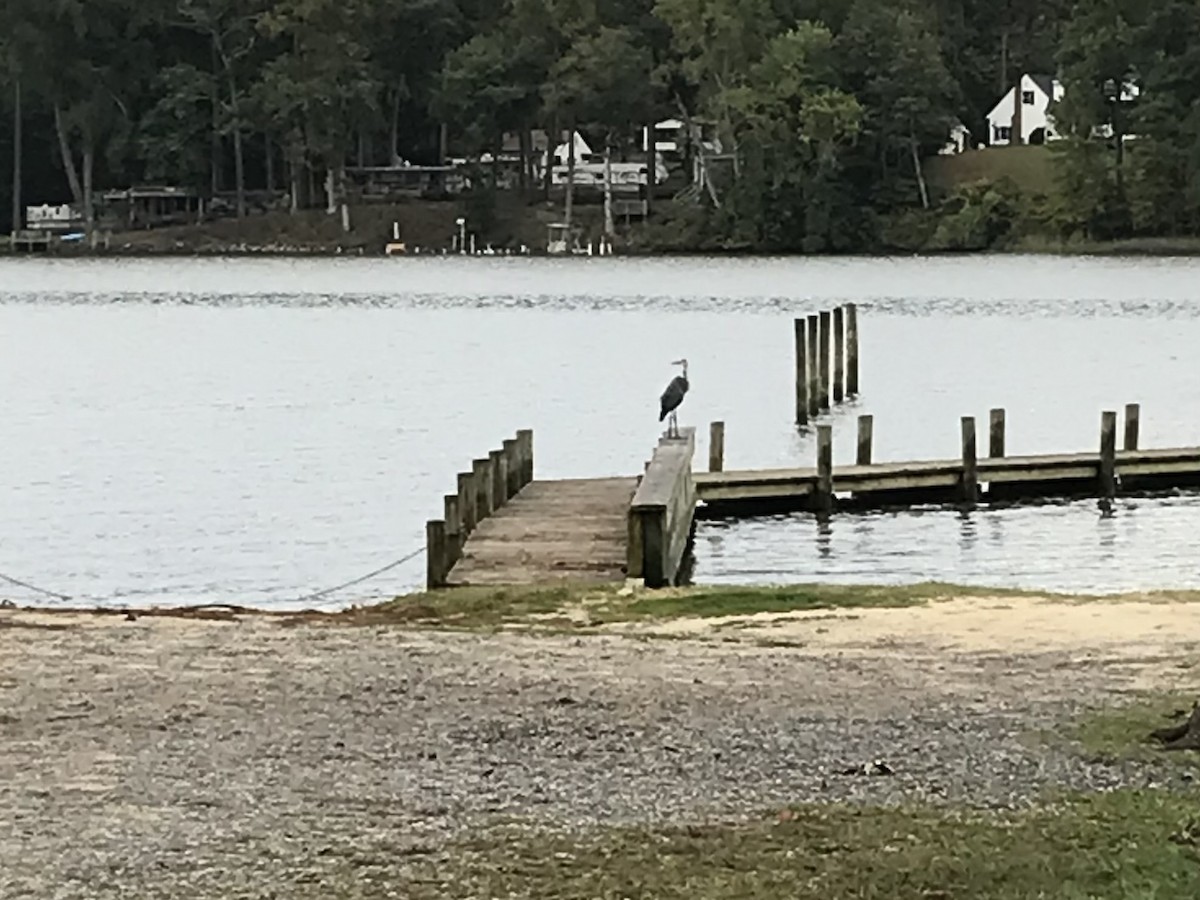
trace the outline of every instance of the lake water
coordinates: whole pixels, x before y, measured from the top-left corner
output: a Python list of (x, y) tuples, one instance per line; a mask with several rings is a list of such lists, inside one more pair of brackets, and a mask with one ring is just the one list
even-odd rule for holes
[[(862, 399), (834, 413), (835, 463), (853, 458), (855, 415), (873, 413), (877, 459), (952, 457), (958, 452), (959, 417), (1007, 407), (1009, 453), (1058, 452), (1096, 448), (1101, 410), (1142, 403), (1142, 446), (1200, 445), (1200, 386), (1195, 355), (1200, 342), (1200, 262), (1004, 256), (937, 259), (408, 259), (0, 260), (0, 572), (71, 596), (74, 603), (156, 604), (227, 602), (275, 606), (365, 573), (421, 546), (425, 519), (437, 516), (458, 471), (520, 427), (534, 428), (538, 477), (587, 477), (637, 472), (658, 436), (657, 399), (679, 355), (689, 358), (692, 388), (679, 417), (705, 435), (711, 419), (726, 421), (728, 468), (811, 464), (814, 441), (792, 425), (792, 317), (853, 300), (860, 304)], [(935, 510), (836, 517), (824, 526), (808, 515), (700, 525), (697, 540), (697, 582), (904, 582), (931, 579), (1076, 591), (1200, 586), (1200, 498), (1119, 502), (1115, 517), (1101, 518), (1093, 502), (971, 513)], [(423, 584), (420, 557), (379, 578), (323, 599), (328, 606), (402, 592)], [(9, 584), (0, 596), (31, 603), (39, 597)]]

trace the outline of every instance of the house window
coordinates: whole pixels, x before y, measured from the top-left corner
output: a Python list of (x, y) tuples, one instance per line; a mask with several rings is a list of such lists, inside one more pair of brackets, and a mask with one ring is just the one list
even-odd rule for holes
[(1025, 105), (1033, 105), (1035, 101), (1035, 96), (1033, 91), (1022, 91), (1022, 103)]
[(1011, 126), (994, 126), (994, 141), (998, 142), (1011, 140)]

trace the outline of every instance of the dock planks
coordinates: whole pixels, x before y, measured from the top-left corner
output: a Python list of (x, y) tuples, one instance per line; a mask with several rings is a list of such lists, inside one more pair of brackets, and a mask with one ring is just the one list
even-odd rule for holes
[(545, 584), (565, 581), (607, 583), (625, 580), (629, 509), (638, 482), (635, 477), (531, 481), (469, 534), (460, 557), (448, 573), (447, 586)]
[[(938, 492), (951, 492), (961, 487), (964, 471), (962, 459), (880, 463), (835, 467), (832, 472), (833, 492), (886, 503), (892, 497), (907, 504), (915, 501), (913, 492), (931, 492), (930, 499), (938, 499)], [(978, 481), (1007, 496), (1027, 490), (1033, 496), (1055, 495), (1055, 485), (1072, 494), (1083, 485), (1100, 483), (1103, 456), (1096, 452), (980, 458), (975, 464)], [(697, 473), (695, 479), (700, 501), (713, 508), (736, 505), (810, 503), (817, 492), (818, 472), (817, 468), (797, 468)], [(1143, 486), (1176, 486), (1200, 477), (1200, 446), (1151, 450), (1119, 450), (1115, 452), (1115, 473), (1118, 480), (1132, 488)]]

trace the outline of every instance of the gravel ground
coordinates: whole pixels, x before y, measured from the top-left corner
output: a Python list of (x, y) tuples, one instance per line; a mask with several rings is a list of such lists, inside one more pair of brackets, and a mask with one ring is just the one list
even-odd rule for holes
[[(1053, 726), (1089, 706), (1111, 702), (1132, 683), (1136, 663), (1062, 652), (1011, 655), (953, 652), (914, 643), (809, 650), (744, 641), (464, 634), (306, 625), (284, 627), (264, 616), (228, 622), (38, 614), (0, 610), (0, 898), (182, 898), (388, 896), (367, 891), (415, 856), (440, 853), (446, 842), (492, 823), (518, 820), (557, 827), (734, 816), (805, 799), (881, 802), (930, 799), (990, 806), (1020, 805), (1048, 786), (1095, 788), (1168, 782), (1179, 774), (1143, 764), (1096, 765), (1028, 739), (1028, 730)], [(844, 768), (883, 759), (894, 775), (846, 775)]]

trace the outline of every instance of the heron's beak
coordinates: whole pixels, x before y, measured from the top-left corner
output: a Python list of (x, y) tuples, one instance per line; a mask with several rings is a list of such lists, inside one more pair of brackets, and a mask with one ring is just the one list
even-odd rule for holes
[(685, 365), (687, 360), (682, 359), (672, 361), (671, 365)]

